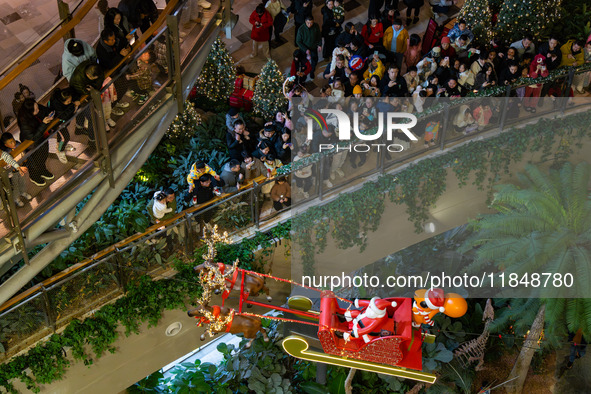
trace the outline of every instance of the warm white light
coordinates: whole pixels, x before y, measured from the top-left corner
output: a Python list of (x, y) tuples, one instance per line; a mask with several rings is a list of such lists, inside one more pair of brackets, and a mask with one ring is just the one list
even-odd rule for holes
[(424, 225), (424, 231), (427, 233), (434, 233), (436, 229), (435, 223), (431, 222), (429, 222)]

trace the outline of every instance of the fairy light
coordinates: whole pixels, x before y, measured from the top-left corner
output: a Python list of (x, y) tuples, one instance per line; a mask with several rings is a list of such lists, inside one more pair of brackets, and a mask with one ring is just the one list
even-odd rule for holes
[(273, 117), (277, 111), (284, 110), (288, 101), (283, 92), (284, 77), (275, 61), (270, 59), (266, 64), (261, 71), (258, 82), (256, 83), (252, 100), (254, 112), (266, 118)]
[(496, 31), (503, 37), (513, 39), (518, 39), (526, 33), (532, 34), (535, 38), (539, 38), (543, 34), (546, 27), (546, 21), (555, 19), (559, 17), (562, 0), (553, 0), (541, 2), (534, 0), (506, 0), (500, 10)]
[(193, 103), (188, 100), (185, 104), (185, 108), (183, 112), (177, 115), (177, 116), (167, 131), (167, 136), (176, 139), (188, 139), (195, 135), (194, 131), (196, 127), (202, 123), (202, 120)]
[(473, 32), (476, 41), (481, 42), (487, 42), (495, 36), (492, 27), (492, 14), (490, 10), (489, 0), (466, 0), (457, 19), (464, 19), (471, 28), (474, 29)]
[(218, 37), (213, 45), (196, 83), (197, 93), (202, 95), (214, 101), (224, 101), (233, 93), (236, 76), (235, 62), (231, 57), (224, 43)]
[[(203, 290), (199, 303), (202, 305), (208, 305), (211, 300), (212, 293), (216, 290), (222, 290), (226, 288), (226, 279), (232, 276), (235, 271), (240, 260), (235, 261), (229, 270), (221, 271), (219, 266), (214, 262), (217, 252), (215, 245), (218, 243), (230, 244), (230, 240), (227, 232), (219, 234), (217, 224), (212, 229), (209, 225), (204, 232), (207, 248), (207, 252), (201, 256), (204, 260), (206, 269), (201, 270), (199, 274), (199, 280), (202, 286)], [(210, 232), (208, 235), (208, 229)]]
[(233, 308), (228, 315), (224, 316), (219, 315), (217, 316), (213, 313), (209, 311), (204, 308), (201, 308), (200, 313), (205, 317), (205, 322), (202, 318), (196, 325), (200, 327), (206, 325), (207, 325), (205, 334), (206, 333), (209, 337), (213, 337), (215, 333), (225, 330), (229, 323), (231, 323), (234, 317), (234, 312)]

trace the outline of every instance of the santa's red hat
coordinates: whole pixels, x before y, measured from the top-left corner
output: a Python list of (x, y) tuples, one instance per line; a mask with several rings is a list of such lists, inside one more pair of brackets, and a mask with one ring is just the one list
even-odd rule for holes
[(436, 288), (438, 289), (430, 289), (426, 291), (425, 296), (425, 301), (428, 307), (435, 310), (438, 309), (442, 314), (445, 310), (444, 305), (445, 301), (443, 289)]
[(391, 306), (394, 307), (397, 305), (395, 301), (390, 302), (390, 301), (384, 299), (380, 299), (376, 297), (372, 298), (368, 307), (368, 309), (372, 310), (376, 315), (384, 315), (386, 311), (387, 307)]

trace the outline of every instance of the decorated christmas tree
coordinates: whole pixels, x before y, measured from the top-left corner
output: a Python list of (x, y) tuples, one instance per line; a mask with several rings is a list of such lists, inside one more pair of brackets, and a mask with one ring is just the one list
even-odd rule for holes
[(185, 104), (185, 108), (183, 112), (178, 114), (173, 122), (167, 131), (167, 136), (171, 142), (185, 144), (188, 139), (195, 135), (195, 130), (202, 122), (201, 118), (192, 102), (186, 100)]
[(486, 45), (492, 38), (492, 14), (490, 9), (489, 0), (466, 0), (459, 14), (458, 19), (464, 19), (471, 28), (471, 30), (474, 34), (476, 43)]
[(270, 59), (263, 68), (259, 76), (259, 80), (256, 84), (253, 97), (254, 112), (266, 118), (274, 117), (277, 111), (284, 111), (287, 106), (287, 99), (283, 94), (283, 86), (284, 78), (276, 62)]
[(214, 101), (226, 101), (233, 91), (236, 77), (236, 72), (233, 59), (231, 57), (224, 43), (218, 37), (214, 43), (197, 81), (196, 85), (197, 93), (206, 97)]
[(521, 39), (527, 33), (531, 34), (535, 39), (539, 39), (544, 33), (551, 22), (557, 20), (560, 11), (562, 0), (505, 0), (500, 10), (497, 24), (495, 28), (496, 35), (505, 40), (514, 41)]

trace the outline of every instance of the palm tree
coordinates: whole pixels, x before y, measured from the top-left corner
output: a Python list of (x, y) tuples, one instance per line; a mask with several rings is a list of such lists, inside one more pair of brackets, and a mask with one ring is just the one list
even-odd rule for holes
[(591, 200), (588, 189), (590, 178), (590, 165), (584, 162), (574, 167), (568, 162), (559, 170), (551, 170), (547, 175), (532, 165), (527, 165), (525, 174), (519, 174), (519, 179), (523, 186), (501, 185), (497, 187), (492, 206), (498, 213), (483, 216), (473, 223), (474, 233), (462, 247), (463, 252), (474, 248), (475, 261), (470, 269), (482, 269), (491, 264), (507, 272), (516, 272), (520, 278), (525, 273), (573, 273), (574, 285), (567, 293), (565, 289), (553, 289), (553, 293), (544, 293), (547, 298), (525, 300), (516, 298), (515, 307), (524, 313), (520, 315), (511, 314), (517, 325), (531, 324), (530, 332), (510, 377), (520, 376), (508, 386), (508, 392), (521, 392), (527, 371), (536, 348), (536, 344), (545, 322), (547, 335), (551, 337), (581, 328), (587, 334), (591, 333), (591, 299), (565, 297), (586, 294), (590, 282), (591, 268)]

